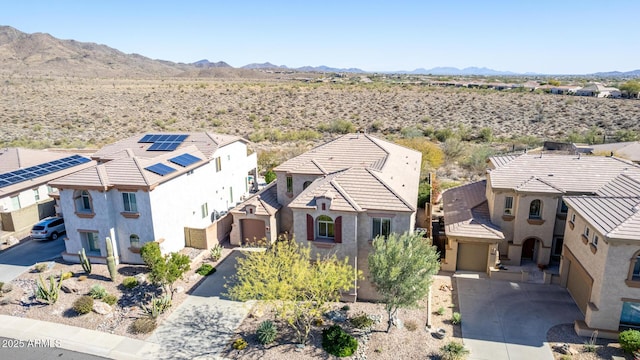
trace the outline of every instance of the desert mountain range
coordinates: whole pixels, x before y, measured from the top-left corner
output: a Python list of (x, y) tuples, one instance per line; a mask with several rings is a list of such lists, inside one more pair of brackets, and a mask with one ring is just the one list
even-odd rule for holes
[[(93, 43), (58, 39), (46, 33), (27, 34), (9, 26), (0, 26), (0, 73), (9, 74), (44, 75), (97, 77), (156, 77), (160, 76), (199, 77), (261, 77), (255, 70), (273, 69), (300, 72), (341, 72), (362, 73), (366, 71), (356, 68), (334, 68), (326, 66), (305, 66), (291, 69), (285, 65), (276, 65), (269, 63), (253, 63), (235, 69), (224, 61), (212, 62), (205, 59), (189, 64), (152, 59), (139, 54), (126, 54), (109, 46)], [(528, 75), (485, 68), (472, 67), (461, 69), (450, 67), (438, 67), (430, 69), (421, 68), (410, 71), (389, 71), (395, 73), (445, 75), (484, 75), (488, 76), (509, 75)], [(617, 77), (640, 76), (640, 69), (629, 72), (602, 72), (594, 75)]]

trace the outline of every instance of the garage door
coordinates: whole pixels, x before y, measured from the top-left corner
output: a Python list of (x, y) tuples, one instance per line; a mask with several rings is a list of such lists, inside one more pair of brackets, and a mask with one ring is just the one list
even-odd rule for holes
[(489, 244), (462, 243), (458, 243), (458, 248), (456, 269), (460, 270), (482, 272), (487, 272), (487, 264)]
[(241, 219), (241, 230), (243, 242), (247, 243), (252, 243), (263, 239), (266, 235), (265, 223), (263, 220), (253, 219)]
[(580, 310), (585, 314), (588, 303), (589, 303), (592, 286), (592, 280), (578, 261), (570, 261), (569, 270), (567, 281), (567, 288)]

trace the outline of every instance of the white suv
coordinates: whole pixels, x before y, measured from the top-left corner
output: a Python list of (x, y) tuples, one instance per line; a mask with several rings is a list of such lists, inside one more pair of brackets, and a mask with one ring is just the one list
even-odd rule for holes
[(39, 240), (47, 239), (56, 240), (60, 234), (65, 232), (64, 218), (52, 217), (43, 220), (34, 225), (31, 231), (31, 237), (34, 239), (41, 239)]

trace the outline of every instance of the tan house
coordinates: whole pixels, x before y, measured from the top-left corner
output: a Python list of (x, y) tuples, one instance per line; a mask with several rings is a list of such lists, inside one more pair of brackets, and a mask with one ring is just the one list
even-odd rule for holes
[(448, 271), (464, 270), (490, 272), (497, 263), (508, 265), (519, 265), (523, 262), (531, 262), (542, 265), (560, 261), (563, 247), (567, 209), (562, 197), (580, 195), (595, 195), (599, 189), (622, 173), (640, 173), (640, 167), (624, 160), (613, 157), (543, 154), (524, 154), (492, 157), (488, 161), (489, 167), (486, 180), (447, 190), (443, 194), (445, 231), (447, 239), (446, 256), (441, 268)]
[(0, 238), (4, 239), (4, 235), (20, 237), (27, 234), (33, 224), (45, 217), (55, 215), (54, 201), (52, 197), (53, 190), (46, 184), (50, 181), (94, 165), (92, 161), (87, 157), (76, 154), (65, 152), (16, 148), (5, 148), (0, 150)]
[[(414, 229), (421, 160), (420, 153), (366, 134), (347, 134), (287, 161), (274, 169), (278, 180), (231, 211), (234, 218), (234, 224), (231, 234), (231, 243), (238, 245), (264, 237), (273, 242), (280, 233), (293, 234), (298, 242), (311, 244), (313, 252), (323, 254), (336, 254), (340, 257), (347, 257), (352, 266), (368, 274), (367, 257), (372, 248), (371, 240), (379, 235), (410, 232)], [(355, 283), (352, 292), (345, 297), (351, 300), (376, 298), (375, 291), (368, 280)]]
[(563, 255), (560, 269), (561, 285), (566, 287), (585, 316), (585, 321), (576, 321), (576, 330), (580, 335), (589, 336), (595, 328), (599, 330), (599, 336), (617, 338), (617, 331), (622, 327), (630, 326), (635, 327), (640, 326), (640, 175), (635, 171), (622, 174), (615, 178), (598, 190), (595, 196), (569, 196), (564, 199), (569, 209), (567, 226), (565, 230)]
[(597, 82), (593, 82), (595, 83), (590, 83), (583, 87), (575, 91), (575, 95), (580, 96), (586, 96), (608, 98), (621, 98), (622, 93), (619, 89), (612, 87), (608, 87), (604, 84)]

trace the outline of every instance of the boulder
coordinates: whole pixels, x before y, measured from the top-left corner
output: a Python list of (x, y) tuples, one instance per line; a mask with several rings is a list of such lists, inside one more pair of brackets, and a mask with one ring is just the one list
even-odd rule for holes
[(177, 286), (174, 290), (175, 293), (180, 294), (178, 293), (183, 293), (185, 290), (185, 288), (181, 286)]
[(77, 282), (73, 281), (63, 281), (62, 285), (61, 286), (61, 290), (66, 293), (78, 293), (79, 291), (79, 287)]
[(93, 311), (99, 314), (104, 315), (108, 314), (112, 311), (112, 307), (104, 302), (96, 301), (93, 306)]
[(145, 284), (147, 281), (145, 274), (141, 273), (138, 274), (134, 276), (138, 282), (138, 284)]

